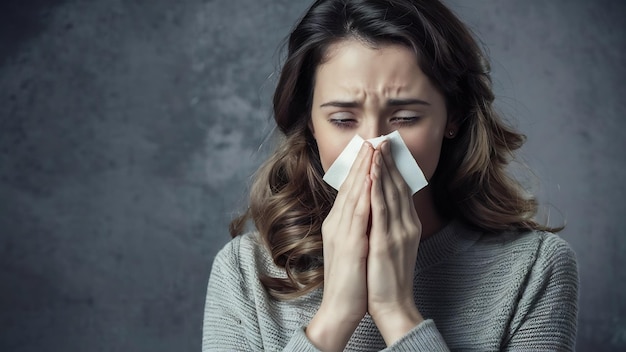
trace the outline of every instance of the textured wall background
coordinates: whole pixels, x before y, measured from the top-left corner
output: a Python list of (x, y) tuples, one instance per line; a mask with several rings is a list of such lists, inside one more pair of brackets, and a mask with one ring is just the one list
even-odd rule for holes
[[(310, 1), (238, 0), (133, 1), (29, 0), (3, 0), (0, 9), (0, 351), (199, 351), (205, 288), (213, 256), (228, 241), (227, 223), (244, 201), (248, 178), (263, 158), (262, 142), (271, 130), (269, 105), (279, 56), (277, 46)], [(530, 137), (522, 155), (539, 176), (538, 191), (544, 201), (552, 205), (551, 220), (557, 224), (565, 218), (569, 227), (562, 233), (578, 253), (582, 285), (578, 350), (623, 350), (626, 346), (626, 255), (626, 215), (625, 112), (625, 3), (618, 1), (534, 1), (458, 0), (449, 2), (482, 39), (490, 51), (499, 106)]]

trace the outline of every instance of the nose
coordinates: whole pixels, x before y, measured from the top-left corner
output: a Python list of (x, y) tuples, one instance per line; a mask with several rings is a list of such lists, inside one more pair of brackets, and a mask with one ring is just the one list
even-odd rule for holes
[(377, 117), (368, 119), (362, 124), (362, 128), (360, 129), (359, 134), (362, 138), (367, 139), (375, 138), (385, 134), (387, 134), (386, 129), (381, 120)]

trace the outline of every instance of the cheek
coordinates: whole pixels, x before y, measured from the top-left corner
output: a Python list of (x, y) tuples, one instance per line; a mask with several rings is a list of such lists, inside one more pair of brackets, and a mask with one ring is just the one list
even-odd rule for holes
[(317, 145), (323, 170), (326, 172), (338, 157), (354, 136), (354, 133), (347, 133), (325, 123), (323, 117), (319, 116), (313, 110), (311, 126), (313, 135)]
[(327, 171), (350, 141), (350, 139), (345, 140), (345, 141), (341, 138), (325, 138), (317, 138), (318, 149), (322, 166), (325, 172)]
[(322, 166), (324, 170), (325, 173), (340, 154), (340, 150), (338, 150), (334, 148), (329, 148), (326, 146), (320, 146), (318, 143), (320, 157)]
[(441, 149), (442, 138), (421, 138), (419, 139), (414, 139), (408, 143), (405, 142), (412, 155), (417, 162), (427, 180), (431, 179), (438, 165)]

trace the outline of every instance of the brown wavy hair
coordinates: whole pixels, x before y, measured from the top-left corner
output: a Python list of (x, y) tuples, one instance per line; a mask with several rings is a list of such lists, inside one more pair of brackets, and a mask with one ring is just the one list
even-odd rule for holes
[(324, 173), (315, 141), (308, 127), (310, 117), (316, 68), (324, 60), (327, 49), (332, 44), (345, 39), (357, 39), (373, 47), (389, 43), (406, 45), (415, 51), (421, 69), (444, 95), (450, 118), (458, 122), (459, 130), (455, 139), (444, 139), (439, 164), (430, 182), (437, 211), (447, 219), (456, 219), (483, 232), (542, 230), (559, 231), (536, 222), (537, 203), (506, 170), (516, 150), (524, 143), (525, 137), (507, 125), (494, 110), (489, 63), (470, 31), (445, 5), (436, 0), (317, 0), (305, 14), (288, 37), (288, 52), (273, 98), (274, 117), (282, 138), (276, 151), (260, 168), (252, 185), (249, 206), (243, 214), (231, 222), (230, 230), (233, 237), (242, 233), (246, 222), (251, 219), (277, 266), (285, 269), (286, 277), (262, 276), (261, 281), (272, 296), (278, 299), (292, 299), (311, 291), (323, 284), (323, 251), (321, 226), (335, 199), (336, 191), (322, 180)]

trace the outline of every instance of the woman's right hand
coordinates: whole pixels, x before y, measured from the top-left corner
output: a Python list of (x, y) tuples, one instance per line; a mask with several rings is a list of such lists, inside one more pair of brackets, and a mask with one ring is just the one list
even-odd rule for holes
[(306, 335), (317, 348), (323, 351), (342, 351), (367, 310), (368, 303), (367, 290), (368, 227), (370, 214), (371, 180), (369, 175), (374, 149), (367, 141), (362, 147), (346, 179), (339, 190), (334, 204), (322, 226), (324, 265), (324, 279), (323, 298), (319, 309), (306, 329)]

